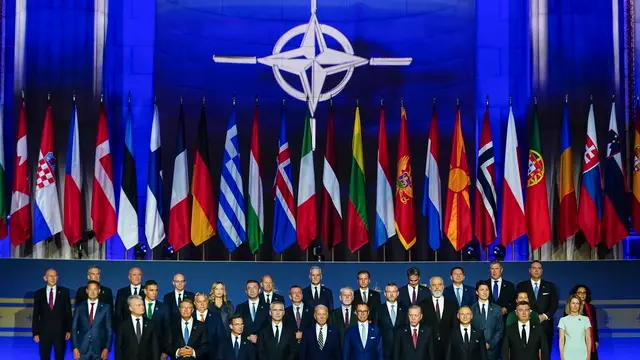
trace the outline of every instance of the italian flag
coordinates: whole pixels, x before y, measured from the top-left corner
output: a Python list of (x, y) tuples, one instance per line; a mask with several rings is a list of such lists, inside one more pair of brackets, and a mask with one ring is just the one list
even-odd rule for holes
[(258, 125), (259, 109), (257, 104), (254, 111), (251, 149), (249, 163), (249, 189), (248, 232), (249, 246), (252, 253), (256, 253), (259, 249), (263, 242), (264, 228), (263, 193), (263, 188), (259, 164), (260, 159), (259, 144), (259, 129)]
[(317, 209), (316, 202), (314, 164), (309, 113), (306, 114), (301, 153), (300, 172), (298, 192), (297, 217), (298, 221), (297, 242), (302, 250), (306, 250), (317, 235), (317, 217), (316, 213)]

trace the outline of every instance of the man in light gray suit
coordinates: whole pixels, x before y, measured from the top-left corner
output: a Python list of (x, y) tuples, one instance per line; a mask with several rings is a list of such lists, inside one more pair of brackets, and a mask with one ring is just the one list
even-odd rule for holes
[(479, 281), (476, 285), (476, 294), (479, 300), (471, 306), (473, 315), (472, 326), (476, 329), (483, 331), (486, 343), (488, 360), (496, 360), (500, 357), (501, 342), (504, 330), (504, 323), (500, 306), (496, 304), (489, 302), (490, 295), (490, 286), (488, 282), (484, 281)]

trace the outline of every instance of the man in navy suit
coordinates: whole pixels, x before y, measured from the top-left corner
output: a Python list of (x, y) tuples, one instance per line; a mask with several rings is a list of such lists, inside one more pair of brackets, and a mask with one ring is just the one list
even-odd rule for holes
[(210, 346), (208, 340), (207, 328), (204, 324), (193, 319), (194, 306), (192, 301), (188, 299), (184, 299), (180, 304), (179, 308), (181, 319), (172, 323), (171, 334), (171, 353), (174, 359), (179, 360), (185, 359), (194, 360), (192, 359), (200, 360), (209, 359)]
[(303, 331), (302, 341), (300, 345), (299, 356), (299, 360), (333, 360), (340, 359), (341, 355), (341, 349), (338, 331), (334, 328), (327, 325), (328, 315), (328, 308), (323, 305), (319, 305), (315, 308), (314, 315), (316, 324), (312, 327), (308, 328)]
[(72, 337), (73, 355), (74, 359), (89, 360), (107, 360), (112, 341), (112, 306), (98, 299), (101, 293), (100, 284), (96, 281), (90, 280), (85, 288), (87, 300), (76, 304), (72, 322)]
[(511, 312), (515, 311), (515, 307), (517, 294), (513, 283), (503, 279), (503, 268), (501, 263), (499, 260), (495, 260), (490, 263), (490, 279), (488, 280), (490, 284), (491, 294), (490, 300), (501, 307), (501, 312), (505, 320), (507, 315)]
[(305, 303), (313, 309), (320, 304), (327, 306), (329, 311), (333, 310), (333, 295), (332, 290), (321, 284), (322, 276), (322, 271), (317, 265), (310, 268), (309, 277), (311, 284), (302, 290)]
[(119, 324), (124, 320), (130, 318), (130, 311), (128, 301), (130, 296), (137, 295), (144, 299), (144, 290), (142, 283), (143, 274), (141, 269), (137, 267), (133, 267), (129, 271), (128, 275), (129, 285), (119, 289), (116, 294), (114, 310), (114, 324), (113, 328), (115, 332), (119, 332)]
[(230, 334), (223, 337), (218, 345), (218, 354), (215, 360), (257, 360), (257, 350), (254, 344), (244, 338), (244, 321), (242, 315), (236, 314), (229, 319), (229, 324)]
[(158, 285), (156, 281), (152, 280), (146, 280), (144, 288), (144, 292), (145, 296), (144, 301), (145, 311), (146, 317), (154, 322), (158, 331), (159, 340), (161, 348), (162, 354), (161, 356), (163, 360), (166, 359), (171, 352), (171, 348), (167, 345), (171, 343), (171, 330), (170, 332), (171, 316), (168, 307), (163, 303), (157, 300), (158, 292)]
[(378, 321), (376, 324), (379, 328), (381, 333), (383, 344), (383, 356), (385, 360), (389, 360), (393, 359), (393, 355), (395, 343), (395, 337), (399, 329), (407, 323), (407, 310), (398, 304), (397, 298), (399, 292), (396, 283), (390, 283), (385, 286), (385, 295), (386, 301), (378, 309), (378, 313), (377, 317)]
[(472, 323), (473, 328), (483, 331), (486, 344), (487, 356), (487, 360), (497, 360), (501, 352), (501, 342), (504, 330), (504, 322), (500, 306), (489, 301), (490, 293), (489, 282), (483, 281), (479, 281), (476, 286), (476, 293), (479, 301), (471, 306), (472, 316)]
[(467, 306), (463, 306), (458, 309), (457, 318), (459, 322), (459, 326), (454, 327), (450, 336), (446, 360), (487, 360), (486, 344), (483, 331), (475, 328), (471, 324), (473, 316), (471, 309)]
[(421, 275), (419, 269), (415, 267), (410, 267), (407, 271), (408, 284), (401, 287), (400, 286), (398, 298), (399, 305), (405, 309), (412, 305), (418, 305), (429, 296), (429, 291), (426, 286), (420, 284)]
[(356, 306), (360, 303), (367, 303), (369, 307), (370, 312), (370, 316), (369, 320), (375, 324), (377, 320), (376, 317), (378, 313), (378, 309), (381, 304), (380, 293), (377, 291), (369, 288), (370, 282), (370, 275), (369, 271), (365, 270), (360, 270), (357, 275), (357, 280), (359, 287), (355, 292), (354, 295), (353, 305)]
[(261, 285), (260, 301), (264, 303), (268, 306), (273, 302), (280, 302), (284, 304), (285, 300), (283, 296), (278, 294), (274, 292), (274, 281), (271, 275), (266, 274), (262, 277), (260, 285)]
[(268, 318), (269, 314), (269, 309), (267, 305), (260, 302), (259, 295), (259, 283), (255, 280), (248, 280), (245, 285), (245, 289), (248, 299), (237, 306), (236, 311), (239, 314), (243, 317), (244, 329), (243, 335), (254, 344), (257, 342), (257, 335)]
[(367, 303), (362, 303), (357, 306), (356, 313), (358, 320), (357, 325), (349, 328), (345, 335), (342, 360), (383, 360), (382, 341), (382, 337), (378, 328), (374, 325), (369, 323), (368, 319), (369, 315), (369, 309)]
[[(100, 293), (97, 299), (104, 304), (108, 304), (113, 308), (113, 297), (112, 290), (106, 286), (100, 285)], [(97, 265), (89, 265), (87, 273), (87, 279), (100, 283), (101, 279), (101, 268)], [(76, 292), (75, 300), (75, 304), (79, 304), (87, 300), (87, 286), (85, 285), (78, 288)]]
[(193, 315), (195, 320), (199, 321), (205, 324), (207, 328), (208, 337), (210, 349), (209, 350), (210, 359), (214, 360), (218, 354), (218, 350), (217, 348), (219, 343), (222, 339), (227, 337), (227, 332), (222, 322), (221, 316), (218, 312), (210, 311), (208, 309), (208, 297), (203, 293), (198, 293), (194, 296), (195, 300), (195, 306), (196, 310)]
[(64, 356), (66, 344), (66, 340), (70, 340), (72, 328), (72, 315), (69, 289), (58, 285), (58, 272), (54, 269), (48, 269), (43, 278), (46, 282), (46, 286), (37, 290), (34, 294), (34, 299), (32, 319), (32, 331), (34, 341), (39, 344), (40, 359), (50, 360), (51, 350), (53, 346), (56, 360), (62, 360)]
[(329, 318), (329, 324), (338, 331), (341, 344), (342, 344), (346, 330), (350, 327), (356, 325), (357, 321), (357, 318), (355, 310), (355, 305), (353, 304), (354, 296), (354, 290), (350, 287), (344, 287), (340, 289), (339, 300), (341, 305), (332, 311), (331, 312)]
[(307, 306), (303, 300), (303, 292), (301, 287), (297, 285), (290, 286), (289, 295), (292, 305), (285, 309), (285, 323), (290, 323), (295, 324), (296, 330), (296, 339), (299, 343), (302, 338), (302, 330), (303, 330), (311, 326), (313, 321), (313, 310), (308, 306)]
[(470, 306), (476, 301), (474, 288), (463, 284), (465, 277), (463, 268), (459, 267), (453, 267), (450, 273), (450, 278), (454, 284), (447, 286), (444, 290), (444, 297), (456, 301), (458, 308), (462, 306)]
[(421, 324), (422, 316), (422, 311), (419, 305), (412, 305), (408, 310), (408, 323), (399, 329), (395, 337), (395, 342), (393, 350), (393, 360), (428, 360), (441, 359), (434, 356), (434, 338), (432, 329), (425, 324)]

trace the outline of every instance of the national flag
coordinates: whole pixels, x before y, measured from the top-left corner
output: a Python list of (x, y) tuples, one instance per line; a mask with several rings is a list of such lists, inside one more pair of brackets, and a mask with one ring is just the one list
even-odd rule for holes
[(459, 106), (458, 106), (454, 128), (453, 140), (448, 182), (448, 189), (445, 216), (445, 228), (448, 239), (457, 252), (459, 251), (472, 240), (471, 209), (469, 189), (470, 183), (470, 175), (462, 132), (461, 125), (461, 116)]
[(327, 132), (323, 170), (323, 182), (321, 226), (321, 237), (326, 247), (332, 248), (342, 241), (342, 214), (341, 205), (340, 184), (337, 177), (338, 164), (335, 151), (334, 134), (334, 115), (332, 109), (330, 109), (327, 127)]
[(439, 153), (439, 148), (437, 118), (437, 111), (434, 103), (432, 112), (432, 116), (427, 147), (427, 153), (425, 171), (424, 196), (423, 201), (422, 214), (426, 217), (428, 226), (428, 242), (430, 247), (434, 250), (438, 250), (440, 246), (442, 234), (442, 216), (441, 209), (442, 204), (441, 187), (441, 182), (438, 163)]
[(378, 155), (376, 181), (376, 213), (375, 236), (375, 246), (378, 248), (386, 243), (388, 239), (395, 235), (393, 198), (390, 180), (389, 160), (385, 121), (385, 112), (382, 106), (380, 108), (380, 119), (378, 143)]
[(315, 179), (314, 162), (309, 114), (307, 113), (305, 120), (301, 152), (299, 179), (298, 189), (297, 218), (298, 225), (297, 232), (297, 240), (299, 245), (302, 250), (306, 250), (317, 236), (317, 210), (315, 188)]
[(640, 105), (636, 104), (634, 131), (633, 165), (632, 182), (632, 216), (631, 214), (632, 225), (636, 232), (640, 231)]
[(519, 157), (519, 151), (517, 135), (512, 107), (510, 105), (505, 150), (503, 190), (502, 213), (503, 219), (500, 232), (501, 243), (506, 246), (518, 238), (524, 235), (526, 231), (525, 217)]
[(121, 184), (117, 226), (118, 233), (127, 251), (139, 243), (138, 228), (137, 203), (137, 185), (136, 168), (134, 154), (131, 105), (129, 101), (125, 129), (125, 138)]
[(278, 146), (277, 166), (274, 190), (274, 218), (272, 246), (275, 252), (279, 254), (283, 252), (296, 242), (296, 223), (292, 176), (290, 153), (286, 132), (286, 123), (285, 116), (283, 111), (281, 122), (280, 136)]
[(401, 107), (401, 115), (397, 162), (396, 192), (395, 207), (395, 227), (400, 241), (406, 250), (410, 249), (416, 242), (415, 215), (413, 203), (413, 187), (411, 163), (410, 158), (406, 111), (404, 107)]
[(352, 160), (349, 191), (349, 199), (347, 213), (347, 245), (350, 251), (354, 252), (358, 250), (369, 241), (368, 236), (368, 222), (365, 192), (365, 175), (361, 125), (359, 107), (356, 106), (352, 142)]
[(56, 158), (54, 152), (54, 147), (52, 123), (52, 114), (51, 105), (49, 104), (46, 109), (36, 173), (35, 204), (34, 215), (34, 228), (33, 243), (36, 244), (53, 236), (62, 231), (62, 225), (56, 181)]
[(624, 170), (622, 165), (621, 144), (618, 129), (614, 102), (611, 109), (608, 137), (607, 156), (605, 163), (604, 196), (604, 202), (602, 224), (604, 241), (609, 249), (610, 249), (629, 235), (627, 228), (628, 222), (627, 195), (627, 188)]
[(191, 242), (190, 233), (190, 210), (189, 185), (188, 164), (184, 124), (184, 114), (182, 102), (180, 105), (177, 131), (176, 152), (174, 159), (173, 177), (171, 195), (171, 199), (169, 217), (169, 235), (168, 242), (176, 252)]
[(490, 124), (489, 108), (487, 104), (485, 111), (481, 130), (480, 143), (477, 160), (477, 172), (475, 201), (474, 232), (480, 244), (486, 247), (493, 243), (497, 235), (496, 223), (497, 215), (497, 202), (495, 177), (495, 159)]
[(264, 229), (264, 211), (263, 188), (260, 166), (259, 125), (258, 127), (259, 112), (259, 108), (256, 104), (254, 112), (250, 157), (249, 160), (249, 186), (248, 190), (249, 200), (248, 218), (247, 221), (249, 246), (252, 253), (256, 253), (263, 243)]
[(238, 140), (238, 130), (236, 125), (235, 112), (234, 108), (230, 117), (227, 128), (224, 153), (222, 164), (220, 187), (220, 194), (218, 210), (218, 219), (217, 227), (223, 243), (230, 252), (234, 250), (246, 241), (246, 225), (245, 204), (243, 187)]
[(193, 243), (197, 246), (208, 240), (216, 234), (216, 218), (212, 187), (211, 168), (206, 120), (206, 112), (204, 104), (201, 110), (201, 115), (198, 128), (197, 140), (193, 171), (192, 185), (191, 189), (193, 198), (192, 206), (191, 227), (191, 238)]
[(159, 245), (166, 238), (164, 222), (162, 217), (163, 211), (162, 191), (163, 187), (162, 165), (161, 154), (161, 139), (158, 106), (154, 104), (150, 142), (150, 149), (148, 165), (148, 175), (147, 198), (145, 212), (145, 234), (150, 248), (154, 248)]
[(16, 146), (16, 155), (13, 180), (14, 181), (11, 201), (10, 216), (10, 225), (9, 234), (11, 242), (13, 246), (18, 246), (25, 243), (31, 236), (31, 213), (29, 183), (28, 172), (29, 174), (28, 161), (26, 120), (25, 103), (23, 98), (20, 110)]
[(560, 157), (560, 165), (558, 182), (559, 194), (560, 199), (559, 204), (558, 234), (560, 242), (564, 242), (578, 231), (577, 209), (576, 196), (574, 182), (573, 156), (571, 143), (571, 139), (568, 104), (565, 104), (562, 126)]
[(105, 106), (101, 102), (99, 114), (98, 127), (96, 142), (96, 147), (92, 196), (91, 217), (97, 242), (101, 244), (117, 233), (117, 223), (115, 205), (115, 199), (113, 183), (113, 172), (109, 138), (109, 131)]
[(595, 119), (593, 105), (591, 103), (588, 116), (587, 132), (585, 142), (585, 150), (582, 165), (583, 168), (579, 202), (578, 217), (579, 229), (584, 235), (587, 241), (592, 247), (596, 247), (601, 238), (602, 204), (602, 183), (600, 171), (599, 152), (595, 124)]
[(0, 104), (0, 239), (4, 239), (8, 235), (7, 218), (8, 213), (7, 204), (7, 193), (6, 175), (5, 171), (6, 171), (4, 151), (4, 124), (3, 117), (4, 109), (3, 104)]
[(78, 119), (77, 107), (74, 100), (71, 118), (70, 125), (65, 168), (64, 203), (63, 231), (70, 245), (73, 245), (82, 239), (82, 231), (83, 227), (82, 220), (82, 185), (83, 181), (81, 167), (79, 136)]
[(534, 110), (532, 127), (530, 133), (530, 140), (528, 158), (528, 170), (525, 209), (527, 224), (527, 234), (532, 250), (536, 250), (551, 240), (551, 233), (547, 194), (546, 179), (546, 169), (541, 149), (538, 120), (538, 111), (536, 103)]

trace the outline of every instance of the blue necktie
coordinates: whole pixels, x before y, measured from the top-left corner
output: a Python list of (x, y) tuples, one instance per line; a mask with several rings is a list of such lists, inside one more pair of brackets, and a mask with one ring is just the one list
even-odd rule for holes
[(361, 341), (364, 349), (365, 347), (366, 349), (366, 344), (367, 340), (365, 330), (365, 325), (363, 324), (361, 324)]
[(499, 297), (499, 293), (498, 280), (494, 280), (493, 291), (493, 295), (494, 301), (497, 301)]
[(461, 307), (461, 297), (460, 292), (461, 288), (456, 288), (456, 295), (459, 307), (460, 305)]
[(240, 349), (238, 337), (235, 337), (234, 348), (235, 357), (237, 358), (239, 353), (239, 349)]
[(185, 345), (187, 345), (189, 340), (190, 334), (189, 336), (188, 322), (185, 322), (185, 325), (183, 334)]
[(251, 315), (252, 317), (252, 321), (255, 321), (256, 311), (256, 305), (254, 302), (252, 305), (252, 311)]
[(535, 283), (534, 292), (536, 300), (537, 300), (539, 291), (538, 283)]

